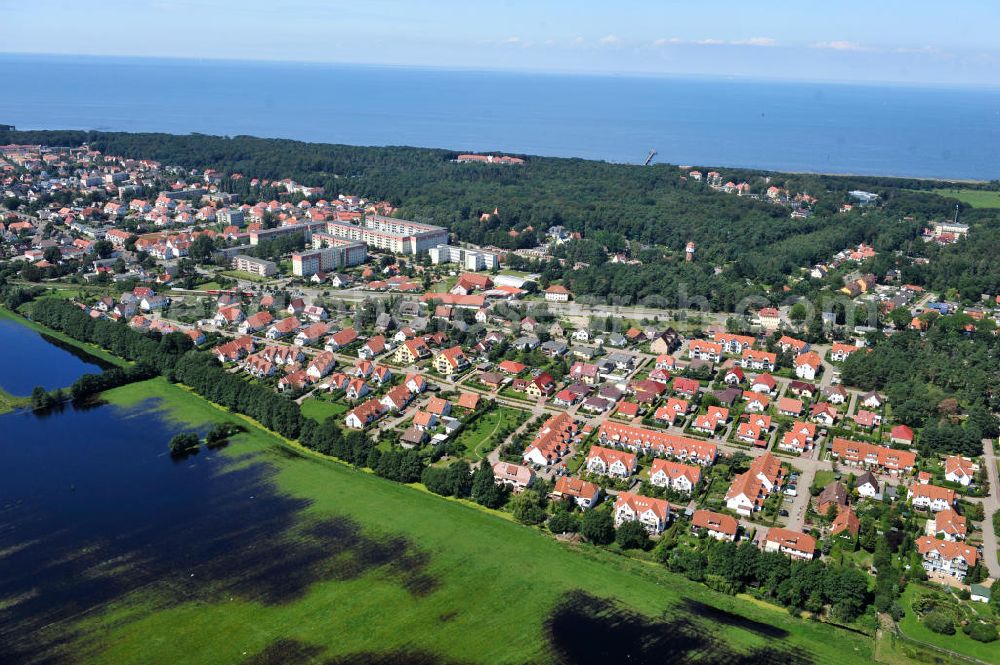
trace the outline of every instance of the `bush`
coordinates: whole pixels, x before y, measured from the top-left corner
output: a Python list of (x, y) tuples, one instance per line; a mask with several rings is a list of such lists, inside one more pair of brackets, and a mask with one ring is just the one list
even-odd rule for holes
[(953, 635), (956, 631), (953, 619), (947, 614), (939, 610), (935, 610), (928, 613), (923, 619), (924, 625), (930, 630), (937, 633), (945, 635)]
[(975, 640), (985, 643), (996, 641), (998, 638), (998, 632), (996, 626), (992, 624), (980, 623), (977, 622), (971, 625), (969, 632), (969, 637)]

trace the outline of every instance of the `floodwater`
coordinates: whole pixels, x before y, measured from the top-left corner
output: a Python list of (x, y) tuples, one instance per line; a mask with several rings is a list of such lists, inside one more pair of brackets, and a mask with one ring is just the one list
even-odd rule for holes
[(30, 395), (34, 387), (41, 385), (47, 390), (67, 387), (84, 374), (101, 372), (105, 364), (69, 345), (65, 345), (13, 320), (0, 318), (0, 387), (13, 395), (22, 397)]

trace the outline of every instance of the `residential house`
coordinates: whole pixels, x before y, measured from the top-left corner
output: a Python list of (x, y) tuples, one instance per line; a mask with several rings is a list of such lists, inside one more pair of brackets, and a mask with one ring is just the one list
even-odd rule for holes
[(911, 451), (893, 449), (868, 443), (840, 438), (834, 438), (831, 447), (831, 455), (842, 463), (856, 466), (873, 467), (881, 471), (896, 475), (910, 472), (916, 463), (916, 455)]
[(746, 350), (752, 348), (757, 340), (754, 337), (720, 332), (716, 332), (713, 337), (715, 343), (721, 344), (723, 351), (734, 355), (740, 355)]
[(322, 378), (334, 370), (336, 363), (333, 353), (329, 352), (321, 352), (314, 357), (307, 367), (306, 372), (309, 377), (315, 380)]
[(527, 466), (513, 464), (501, 461), (497, 461), (493, 466), (494, 478), (498, 484), (505, 484), (512, 488), (515, 492), (519, 492), (529, 487), (534, 482), (535, 474), (533, 470)]
[(616, 528), (628, 521), (640, 521), (651, 535), (659, 535), (666, 527), (670, 518), (670, 507), (668, 502), (662, 499), (651, 498), (629, 492), (620, 492), (614, 505), (614, 524)]
[(382, 335), (377, 335), (368, 339), (358, 350), (357, 355), (360, 360), (372, 360), (386, 350), (386, 338)]
[(431, 351), (427, 344), (423, 338), (415, 337), (416, 338), (404, 340), (393, 355), (395, 362), (406, 365), (415, 363), (420, 360), (431, 356)]
[(471, 366), (460, 346), (454, 346), (443, 350), (434, 357), (433, 364), (436, 371), (441, 374), (447, 376), (451, 376), (463, 371)]
[(292, 333), (300, 327), (300, 322), (296, 317), (292, 316), (276, 322), (267, 329), (266, 336), (269, 339), (279, 339)]
[(806, 534), (778, 527), (770, 527), (764, 539), (764, 552), (779, 552), (794, 559), (805, 560), (813, 559), (816, 548), (816, 539)]
[(827, 515), (831, 507), (836, 506), (838, 509), (848, 504), (848, 494), (846, 486), (838, 481), (834, 481), (824, 487), (816, 498), (816, 510), (819, 515), (823, 516)]
[(914, 438), (914, 433), (911, 428), (902, 424), (900, 424), (893, 427), (890, 434), (890, 441), (895, 444), (904, 445), (912, 445)]
[(777, 386), (777, 382), (775, 378), (769, 374), (761, 374), (756, 376), (751, 383), (751, 391), (767, 394), (774, 394)]
[(652, 460), (649, 477), (649, 482), (653, 485), (659, 487), (668, 487), (677, 492), (691, 494), (701, 479), (701, 468), (697, 466), (687, 465), (658, 458)]
[(363, 429), (386, 413), (386, 408), (376, 399), (369, 399), (349, 412), (345, 418), (345, 424), (348, 428), (357, 429)]
[(720, 540), (735, 541), (740, 526), (736, 519), (728, 515), (706, 510), (696, 510), (692, 516), (692, 531), (696, 533), (704, 529), (710, 537)]
[(815, 440), (816, 429), (816, 425), (802, 421), (795, 421), (789, 430), (784, 435), (778, 446), (779, 450), (802, 453), (806, 452), (812, 448)]
[(850, 506), (842, 506), (839, 510), (831, 525), (830, 536), (842, 536), (856, 537), (860, 530), (860, 520)]
[(705, 340), (696, 339), (691, 341), (688, 347), (688, 358), (693, 359), (707, 360), (714, 362), (719, 362), (722, 356), (723, 348), (722, 344), (710, 342)]
[(404, 409), (409, 403), (413, 396), (405, 385), (401, 384), (390, 388), (380, 400), (380, 402), (389, 412), (398, 412)]
[(817, 423), (826, 426), (831, 426), (838, 420), (838, 410), (826, 402), (820, 402), (813, 405), (810, 409), (810, 419)]
[(945, 461), (945, 480), (952, 482), (958, 483), (966, 487), (973, 483), (975, 476), (979, 469), (979, 466), (969, 459), (959, 456), (949, 456)]
[(870, 471), (866, 471), (856, 478), (855, 485), (856, 490), (861, 497), (870, 498), (880, 501), (882, 497), (880, 485), (874, 475)]
[(352, 327), (347, 327), (337, 332), (330, 336), (326, 343), (325, 348), (331, 351), (338, 351), (350, 345), (358, 339), (358, 332)]
[(589, 450), (586, 465), (587, 470), (592, 473), (616, 477), (624, 479), (634, 474), (637, 468), (637, 460), (636, 455), (593, 444)]
[(918, 484), (912, 484), (908, 491), (908, 496), (911, 500), (913, 506), (930, 510), (933, 512), (937, 512), (949, 509), (957, 503), (957, 497), (955, 491), (950, 489), (928, 484)]
[(770, 453), (766, 452), (754, 459), (747, 471), (735, 477), (725, 497), (727, 507), (741, 515), (747, 516), (762, 508), (765, 500), (770, 493), (780, 486), (784, 476), (784, 472), (780, 460)]
[(945, 540), (952, 541), (966, 540), (967, 530), (966, 518), (952, 509), (948, 508), (935, 514), (934, 518), (927, 521), (927, 535), (937, 536)]
[(877, 413), (863, 409), (859, 409), (853, 417), (854, 422), (860, 427), (869, 430), (871, 430), (879, 426), (881, 422), (881, 415)]
[(832, 361), (839, 362), (843, 361), (852, 354), (860, 349), (861, 347), (835, 342), (832, 345), (830, 353), (830, 358)]
[(718, 449), (716, 445), (709, 442), (607, 420), (602, 423), (598, 432), (598, 440), (602, 446), (614, 446), (627, 449), (634, 453), (670, 456), (683, 460), (687, 460), (705, 466), (713, 463), (717, 457)]
[(797, 355), (794, 361), (796, 376), (801, 379), (809, 380), (813, 380), (819, 372), (822, 365), (820, 356), (814, 352), (808, 352)]
[(294, 339), (296, 343), (304, 346), (312, 344), (319, 341), (329, 330), (329, 324), (318, 322), (310, 325), (300, 330)]
[[(219, 328), (223, 328), (243, 322), (246, 318), (243, 311), (240, 307), (223, 307), (218, 310), (212, 319), (212, 324)], [(244, 334), (250, 331), (245, 331), (241, 330)]]
[(797, 417), (802, 413), (803, 407), (802, 401), (786, 397), (780, 397), (775, 405), (779, 415), (793, 417)]
[(559, 499), (571, 498), (581, 509), (587, 509), (592, 508), (596, 504), (601, 492), (600, 487), (595, 484), (578, 478), (567, 476), (560, 476), (557, 480), (552, 494), (554, 498)]
[(741, 366), (745, 369), (750, 369), (760, 371), (774, 372), (776, 366), (776, 354), (770, 352), (747, 349), (743, 353), (740, 362)]
[(238, 325), (238, 329), (241, 334), (251, 334), (265, 329), (273, 323), (273, 317), (270, 312), (263, 310), (248, 317)]
[(916, 539), (917, 552), (923, 557), (923, 567), (930, 573), (936, 573), (950, 576), (960, 581), (964, 579), (969, 569), (975, 566), (979, 556), (976, 548), (959, 541), (950, 541), (927, 536)]
[(569, 444), (574, 439), (577, 429), (576, 424), (568, 413), (562, 412), (548, 418), (527, 447), (523, 455), (523, 460), (527, 463), (537, 464), (541, 466), (547, 466), (556, 462), (569, 450)]

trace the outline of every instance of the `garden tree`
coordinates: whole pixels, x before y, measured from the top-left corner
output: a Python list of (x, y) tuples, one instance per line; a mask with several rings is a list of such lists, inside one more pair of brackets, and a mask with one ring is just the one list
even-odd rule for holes
[(95, 242), (93, 246), (93, 251), (99, 258), (104, 259), (108, 258), (114, 253), (114, 246), (110, 241), (101, 239)]
[(189, 249), (189, 256), (194, 260), (202, 263), (208, 261), (212, 256), (215, 250), (215, 245), (213, 240), (208, 234), (201, 234), (191, 242)]
[(807, 313), (806, 306), (801, 302), (797, 302), (789, 309), (789, 319), (796, 324), (801, 324), (806, 319)]
[(44, 260), (52, 264), (58, 263), (61, 258), (61, 252), (58, 247), (52, 246), (54, 247), (49, 247), (44, 250), (43, 255)]
[(689, 579), (695, 581), (704, 581), (707, 562), (705, 555), (700, 549), (678, 548), (671, 553), (667, 562), (668, 567), (673, 571), (684, 575)]
[(172, 455), (182, 455), (197, 449), (199, 445), (199, 439), (197, 434), (189, 432), (187, 433), (180, 433), (172, 437), (168, 445)]
[(592, 543), (600, 545), (605, 545), (611, 543), (615, 537), (615, 531), (611, 514), (606, 510), (590, 510), (585, 513), (582, 519), (580, 532), (582, 536)]
[(546, 517), (545, 505), (546, 501), (544, 495), (530, 489), (522, 492), (514, 496), (511, 502), (511, 510), (514, 517), (523, 524), (533, 525), (542, 523)]
[(889, 321), (898, 331), (906, 328), (910, 325), (912, 318), (910, 311), (904, 307), (897, 307), (889, 312), (888, 317)]
[(580, 520), (575, 514), (564, 509), (560, 508), (555, 513), (548, 521), (547, 525), (550, 531), (555, 534), (574, 533), (580, 530)]
[(649, 537), (645, 527), (641, 522), (633, 520), (629, 520), (620, 525), (617, 529), (615, 535), (615, 542), (623, 549), (646, 549), (649, 544)]
[(490, 508), (499, 508), (506, 502), (509, 491), (505, 485), (496, 483), (492, 466), (484, 459), (473, 474), (471, 490), (471, 497), (475, 502)]
[(406, 483), (416, 482), (420, 480), (424, 469), (425, 459), (417, 450), (390, 450), (379, 454), (377, 463), (372, 467), (377, 475), (397, 482)]

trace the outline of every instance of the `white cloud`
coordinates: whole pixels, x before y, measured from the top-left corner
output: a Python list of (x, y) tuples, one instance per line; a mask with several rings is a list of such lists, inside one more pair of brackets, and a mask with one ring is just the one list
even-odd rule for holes
[(775, 39), (767, 37), (753, 37), (748, 39), (732, 41), (731, 44), (736, 45), (756, 46), (765, 47), (775, 46), (777, 43)]
[(620, 44), (621, 40), (619, 36), (612, 34), (610, 34), (603, 37), (599, 40), (599, 44), (607, 46)]
[(722, 45), (726, 42), (723, 40), (711, 38), (696, 40), (692, 43), (699, 45)]
[(812, 45), (813, 48), (843, 51), (865, 51), (869, 49), (855, 42), (844, 40), (835, 40), (833, 41), (819, 42)]
[(517, 45), (522, 43), (521, 37), (516, 36), (512, 36), (502, 40), (501, 43), (509, 45)]

